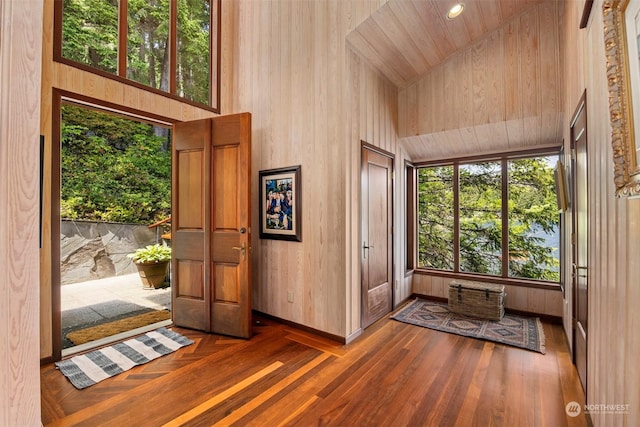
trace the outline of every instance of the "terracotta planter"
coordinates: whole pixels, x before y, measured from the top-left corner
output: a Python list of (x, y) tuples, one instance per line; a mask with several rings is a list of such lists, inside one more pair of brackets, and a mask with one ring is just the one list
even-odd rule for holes
[(148, 289), (155, 289), (160, 288), (164, 284), (168, 266), (170, 261), (163, 261), (165, 262), (153, 263), (135, 263), (141, 279), (143, 283), (143, 288)]

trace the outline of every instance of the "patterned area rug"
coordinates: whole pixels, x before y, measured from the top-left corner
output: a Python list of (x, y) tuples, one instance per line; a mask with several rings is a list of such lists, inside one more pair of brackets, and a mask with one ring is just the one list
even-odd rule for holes
[(177, 333), (163, 328), (159, 329), (129, 340), (104, 348), (81, 355), (75, 356), (70, 359), (55, 363), (56, 367), (65, 375), (76, 388), (83, 389), (103, 380), (160, 357), (173, 352), (182, 347), (193, 344), (193, 341)]
[(501, 321), (493, 321), (473, 318), (453, 313), (448, 310), (447, 304), (420, 299), (416, 299), (390, 318), (403, 322), (436, 330), (492, 341), (534, 351), (545, 354), (545, 338), (543, 329), (539, 318), (532, 318), (506, 314)]

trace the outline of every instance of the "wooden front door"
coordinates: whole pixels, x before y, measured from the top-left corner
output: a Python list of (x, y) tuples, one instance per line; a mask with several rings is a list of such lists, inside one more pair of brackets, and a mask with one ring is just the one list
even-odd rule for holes
[(392, 283), (392, 236), (393, 222), (392, 218), (393, 194), (392, 185), (393, 159), (388, 155), (363, 147), (361, 163), (362, 209), (362, 243), (361, 248), (362, 294), (362, 328), (366, 327), (391, 311), (393, 302)]
[(251, 133), (251, 117), (249, 113), (238, 114), (175, 124), (173, 139), (172, 206), (172, 310), (174, 325), (244, 338), (251, 337), (251, 285), (250, 241), (251, 207), (250, 199), (251, 165), (250, 137)]
[(588, 222), (587, 147), (586, 98), (585, 92), (577, 108), (571, 124), (572, 178), (572, 225), (573, 229), (572, 242), (572, 284), (573, 292), (574, 360), (586, 396), (587, 388), (587, 349), (588, 327)]

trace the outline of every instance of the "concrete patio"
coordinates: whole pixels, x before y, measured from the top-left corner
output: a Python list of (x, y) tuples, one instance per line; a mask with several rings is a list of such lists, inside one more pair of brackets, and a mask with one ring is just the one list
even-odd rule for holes
[[(156, 289), (143, 289), (138, 273), (124, 275), (72, 284), (62, 285), (61, 293), (62, 327), (63, 339), (63, 354), (71, 352), (83, 351), (86, 345), (73, 347), (73, 345), (64, 338), (65, 334), (71, 331), (121, 319), (150, 310), (171, 310), (171, 287)], [(92, 346), (103, 343), (94, 342)]]

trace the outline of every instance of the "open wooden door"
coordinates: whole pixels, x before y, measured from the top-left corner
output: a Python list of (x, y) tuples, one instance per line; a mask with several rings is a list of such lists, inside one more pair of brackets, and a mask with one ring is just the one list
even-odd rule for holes
[(586, 92), (584, 92), (571, 122), (572, 181), (572, 224), (573, 228), (572, 243), (572, 275), (573, 297), (573, 354), (579, 377), (586, 395), (587, 395), (587, 353), (588, 331), (588, 201), (587, 138), (587, 131)]
[(361, 260), (362, 282), (362, 327), (365, 328), (391, 311), (393, 303), (392, 275), (393, 267), (392, 231), (393, 227), (393, 160), (392, 155), (362, 146), (361, 164), (362, 244)]
[(250, 138), (251, 132), (251, 117), (249, 113), (231, 115), (175, 124), (173, 139), (172, 204), (172, 310), (174, 325), (245, 338), (251, 337), (251, 284), (250, 242), (251, 206), (250, 200), (251, 164)]

